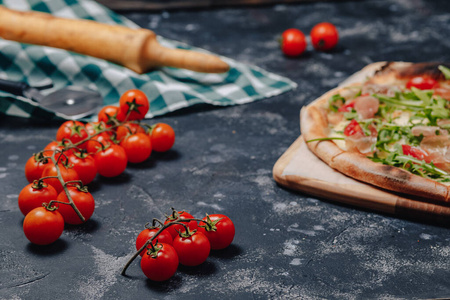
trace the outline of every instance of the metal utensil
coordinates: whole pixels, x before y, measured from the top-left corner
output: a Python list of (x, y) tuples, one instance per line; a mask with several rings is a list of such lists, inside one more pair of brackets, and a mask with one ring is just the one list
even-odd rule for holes
[(37, 103), (41, 106), (49, 110), (63, 114), (68, 117), (74, 119), (78, 119), (95, 113), (101, 107), (103, 100), (100, 94), (96, 91), (84, 87), (74, 86), (68, 86), (45, 95), (40, 91), (53, 86), (51, 85), (47, 85), (39, 87), (31, 87), (28, 83), (0, 79), (0, 90), (19, 96), (23, 96)]

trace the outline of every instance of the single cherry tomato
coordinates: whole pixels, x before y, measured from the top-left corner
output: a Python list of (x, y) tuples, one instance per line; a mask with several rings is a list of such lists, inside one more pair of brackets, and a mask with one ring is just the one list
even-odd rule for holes
[(33, 208), (41, 207), (43, 203), (48, 203), (52, 200), (56, 200), (57, 196), (56, 190), (51, 186), (41, 181), (36, 181), (29, 184), (23, 188), (19, 194), (18, 199), (18, 204), (19, 208), (23, 215), (27, 215)]
[(331, 50), (333, 48), (337, 45), (339, 38), (338, 29), (332, 24), (327, 22), (323, 22), (318, 24), (313, 27), (310, 33), (311, 41), (314, 48), (318, 50), (325, 51)]
[(175, 237), (173, 242), (173, 246), (177, 252), (180, 264), (187, 266), (196, 266), (201, 264), (206, 260), (209, 255), (211, 247), (208, 238), (202, 233), (197, 231), (193, 233), (187, 233), (185, 232)]
[(406, 88), (410, 89), (414, 87), (421, 90), (426, 90), (433, 89), (439, 87), (439, 83), (434, 79), (428, 76), (415, 76), (410, 79), (406, 84)]
[(202, 219), (206, 222), (200, 222), (199, 226), (198, 231), (204, 234), (208, 239), (210, 243), (212, 249), (216, 250), (223, 249), (230, 245), (234, 239), (235, 233), (235, 227), (231, 219), (226, 216), (222, 214), (211, 214)]
[(119, 175), (125, 171), (127, 164), (127, 158), (125, 150), (121, 146), (114, 144), (108, 144), (106, 148), (98, 152), (94, 155), (95, 163), (97, 167), (98, 174), (105, 177), (114, 177)]
[[(135, 243), (136, 247), (136, 250), (138, 250), (150, 239), (161, 229), (159, 228), (153, 227), (155, 228), (147, 228), (141, 231), (138, 236)], [(169, 232), (165, 230), (163, 230), (152, 242), (153, 245), (156, 245), (157, 242), (172, 245), (173, 241), (173, 238)], [(147, 250), (143, 250), (140, 254), (142, 257), (146, 251)]]
[(402, 147), (403, 154), (406, 155), (411, 156), (420, 160), (428, 161), (428, 153), (423, 150), (419, 148), (404, 144)]
[[(59, 169), (62, 177), (65, 182), (79, 180), (79, 178), (77, 172), (72, 168), (67, 167), (63, 164), (59, 162), (58, 167)], [(63, 189), (63, 188), (58, 178), (47, 178), (42, 180), (44, 181), (44, 182), (54, 187), (57, 193), (59, 194)], [(50, 162), (47, 165), (44, 169), (42, 175), (42, 177), (54, 176), (57, 176), (57, 170), (54, 164)]]
[(108, 105), (104, 107), (103, 107), (98, 114), (98, 122), (102, 122), (108, 126), (113, 125), (117, 122), (121, 122), (124, 121), (125, 115), (123, 114), (118, 106)]
[(171, 245), (164, 243), (158, 243), (154, 248), (154, 250), (150, 249), (146, 251), (141, 260), (141, 268), (146, 277), (154, 281), (164, 281), (170, 279), (175, 273), (178, 267), (179, 261), (178, 256), (175, 250)]
[(49, 161), (49, 159), (47, 158), (43, 158), (43, 156), (39, 154), (38, 154), (31, 156), (27, 161), (25, 165), (25, 174), (27, 181), (31, 183), (36, 180), (40, 179), (42, 177), (42, 173), (44, 169), (47, 165)]
[(98, 149), (100, 149), (108, 144), (113, 143), (111, 134), (107, 132), (103, 132), (94, 136), (87, 141), (86, 146), (86, 151), (90, 154), (94, 154), (100, 150)]
[(354, 119), (352, 119), (350, 123), (345, 127), (344, 131), (344, 135), (349, 136), (353, 135), (359, 133), (357, 132), (363, 133), (363, 130), (359, 123)]
[(305, 50), (307, 46), (307, 42), (305, 36), (303, 32), (295, 28), (291, 28), (286, 30), (282, 33), (281, 42), (281, 49), (284, 54), (288, 56), (292, 56), (292, 57), (301, 55)]
[(125, 124), (121, 125), (116, 128), (116, 134), (115, 139), (120, 142), (121, 141), (128, 135), (134, 134), (137, 133), (145, 133), (145, 129), (140, 125), (136, 123), (130, 122), (126, 122)]
[(48, 209), (45, 207), (37, 207), (32, 210), (26, 215), (23, 223), (23, 227), (24, 233), (28, 240), (32, 243), (39, 245), (47, 245), (52, 243), (56, 241), (61, 235), (64, 229), (64, 220), (61, 214), (56, 210), (53, 211)]
[[(67, 188), (69, 193), (75, 205), (83, 216), (86, 221), (90, 219), (94, 211), (95, 207), (95, 201), (92, 195), (88, 192), (86, 187), (81, 188), (77, 186), (70, 186)], [(74, 209), (69, 205), (63, 204), (59, 204), (58, 210), (64, 218), (65, 223), (75, 225), (84, 223), (81, 219), (76, 213)], [(62, 191), (57, 198), (58, 201), (63, 202), (70, 203), (70, 202), (65, 191)]]
[(350, 102), (346, 103), (339, 108), (338, 111), (341, 112), (350, 112), (354, 109), (355, 105), (356, 102), (354, 101), (352, 102)]
[[(56, 139), (57, 141), (61, 141), (65, 139), (69, 140), (73, 143), (75, 144), (87, 138), (88, 134), (86, 129), (83, 123), (79, 121), (65, 121), (59, 128), (56, 135)], [(84, 143), (80, 145), (77, 146), (81, 147), (85, 147)]]
[[(171, 222), (178, 221), (181, 219), (193, 219), (194, 217), (190, 214), (189, 213), (184, 211), (181, 211), (177, 212), (175, 211), (166, 219), (164, 224), (167, 224)], [(184, 225), (176, 224), (170, 226), (166, 229), (172, 236), (174, 238), (178, 235), (180, 231), (185, 231)], [(193, 220), (192, 221), (186, 222), (181, 222), (184, 224), (191, 230), (194, 230), (198, 228), (198, 224), (197, 221)]]
[(86, 185), (92, 182), (95, 178), (97, 174), (97, 168), (95, 163), (95, 159), (90, 155), (86, 153), (82, 152), (73, 152), (69, 157), (69, 161), (73, 166), (72, 168), (77, 172), (79, 179), (82, 183)]
[(165, 152), (171, 149), (174, 144), (175, 140), (175, 133), (173, 129), (170, 125), (163, 123), (158, 123), (151, 127), (150, 136), (151, 144), (154, 151), (161, 152)]
[(126, 153), (128, 161), (132, 163), (138, 163), (142, 162), (146, 160), (150, 157), (152, 150), (152, 146), (149, 137), (144, 133), (138, 133), (127, 136), (124, 139), (120, 144), (124, 149)]
[(147, 96), (142, 91), (135, 89), (126, 91), (120, 98), (119, 101), (119, 106), (122, 113), (126, 116), (128, 116), (128, 120), (141, 120), (145, 118), (145, 116), (149, 109), (149, 102)]

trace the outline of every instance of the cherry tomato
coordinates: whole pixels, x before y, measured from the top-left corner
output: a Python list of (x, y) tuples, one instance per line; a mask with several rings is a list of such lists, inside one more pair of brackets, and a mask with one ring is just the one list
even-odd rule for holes
[[(75, 186), (70, 186), (66, 189), (68, 189), (70, 195), (75, 205), (83, 216), (86, 221), (90, 219), (94, 211), (95, 207), (95, 201), (92, 195), (87, 191), (86, 187), (82, 188)], [(74, 209), (70, 205), (60, 204), (58, 210), (64, 219), (65, 223), (75, 225), (83, 223), (80, 217), (76, 213)], [(63, 202), (70, 203), (70, 202), (65, 191), (62, 191), (57, 198), (58, 201)]]
[(419, 148), (404, 144), (402, 147), (403, 154), (406, 155), (411, 156), (420, 160), (422, 160), (427, 161), (429, 155), (423, 150)]
[(149, 251), (145, 253), (142, 257), (141, 262), (141, 268), (144, 274), (150, 279), (154, 281), (163, 281), (167, 280), (172, 277), (175, 273), (178, 267), (179, 261), (178, 256), (175, 250), (171, 245), (163, 243), (159, 243), (155, 247), (155, 251)]
[(154, 151), (161, 152), (165, 152), (171, 149), (174, 144), (175, 140), (175, 133), (173, 129), (170, 125), (163, 123), (156, 123), (151, 130), (150, 135), (151, 144)]
[(114, 125), (117, 121), (121, 122), (125, 120), (125, 115), (123, 114), (118, 106), (108, 105), (104, 107), (103, 107), (98, 114), (98, 121), (103, 123), (107, 125)]
[(350, 123), (345, 127), (344, 131), (344, 135), (349, 136), (353, 135), (359, 133), (357, 132), (363, 133), (363, 130), (359, 123), (354, 119), (352, 119)]
[(86, 145), (86, 149), (89, 154), (94, 154), (99, 151), (102, 147), (107, 145), (108, 144), (113, 143), (111, 134), (107, 132), (103, 132), (94, 136), (87, 141)]
[(226, 216), (222, 214), (212, 214), (202, 219), (207, 223), (201, 223), (199, 226), (198, 231), (204, 234), (208, 239), (210, 243), (212, 249), (216, 250), (223, 249), (230, 245), (234, 239), (235, 233), (235, 227), (232, 221)]
[(48, 203), (52, 200), (56, 200), (57, 194), (56, 190), (51, 186), (43, 182), (36, 181), (29, 184), (23, 188), (19, 194), (18, 199), (18, 204), (19, 208), (23, 215), (27, 215), (33, 208), (41, 207), (43, 203)]
[(127, 158), (125, 150), (120, 146), (115, 144), (111, 144), (104, 149), (98, 152), (94, 155), (95, 163), (96, 164), (98, 173), (102, 176), (107, 177), (114, 177), (119, 175), (125, 171), (127, 164)]
[(205, 261), (209, 255), (211, 247), (208, 238), (202, 233), (197, 231), (190, 236), (184, 237), (179, 235), (174, 238), (173, 245), (178, 255), (179, 261), (182, 265), (189, 266), (195, 266), (199, 265)]
[[(56, 139), (57, 141), (61, 141), (65, 139), (69, 140), (73, 143), (75, 144), (87, 138), (88, 134), (86, 128), (85, 128), (83, 123), (79, 121), (65, 121), (59, 128), (56, 135)], [(80, 145), (78, 146), (80, 147), (84, 147), (84, 143)]]
[(25, 217), (23, 224), (23, 228), (25, 235), (29, 241), (35, 244), (40, 245), (47, 245), (52, 243), (56, 241), (61, 235), (64, 229), (64, 220), (61, 214), (57, 210), (53, 211), (48, 210), (46, 207), (37, 207), (30, 211)]
[[(164, 224), (167, 224), (171, 222), (177, 221), (180, 219), (193, 219), (194, 217), (190, 214), (184, 211), (178, 211), (180, 212), (175, 212), (167, 218)], [(177, 236), (180, 231), (185, 231), (185, 229), (183, 225), (176, 224), (170, 226), (166, 229), (172, 236), (174, 238)], [(197, 221), (193, 220), (188, 222), (183, 222), (190, 230), (194, 230), (198, 228), (198, 224)]]
[(25, 165), (25, 174), (27, 181), (31, 183), (35, 180), (37, 180), (41, 178), (42, 177), (42, 173), (44, 169), (47, 165), (49, 160), (47, 159), (40, 160), (39, 157), (39, 153), (38, 155), (34, 155), (30, 157), (27, 161)]
[(128, 120), (141, 120), (145, 118), (145, 116), (149, 109), (149, 102), (147, 97), (142, 91), (135, 89), (126, 91), (120, 98), (119, 101), (119, 106), (122, 113), (126, 116), (128, 115)]
[(350, 112), (354, 109), (355, 105), (356, 102), (349, 102), (341, 106), (338, 110), (340, 112)]
[[(139, 234), (136, 240), (136, 250), (138, 250), (151, 238), (158, 232), (160, 228), (147, 228), (142, 231)], [(163, 230), (152, 242), (153, 245), (156, 245), (157, 242), (172, 245), (173, 241), (173, 238), (169, 232), (165, 230)], [(146, 251), (147, 250), (143, 250), (140, 254), (142, 257)]]
[(439, 84), (436, 80), (428, 76), (415, 76), (410, 79), (406, 84), (406, 88), (410, 89), (414, 87), (421, 90), (425, 90), (437, 88)]
[(79, 179), (83, 184), (87, 185), (93, 181), (97, 174), (97, 169), (94, 158), (90, 155), (83, 152), (73, 152), (69, 157), (69, 162), (73, 165), (73, 169), (77, 172)]
[[(66, 167), (64, 164), (60, 163), (58, 165), (62, 177), (65, 182), (70, 181), (74, 181), (79, 180), (78, 174), (76, 172), (73, 168)], [(54, 187), (57, 193), (59, 194), (63, 189), (63, 188), (58, 178), (49, 178), (42, 180), (46, 183)], [(57, 171), (55, 165), (52, 163), (48, 163), (46, 167), (44, 169), (42, 175), (42, 177), (53, 176), (57, 176)]]
[(138, 133), (145, 133), (145, 129), (143, 127), (136, 123), (130, 122), (126, 122), (125, 124), (121, 125), (116, 128), (116, 139), (117, 141), (121, 141), (128, 135)]
[(292, 56), (292, 57), (301, 55), (305, 50), (307, 46), (307, 42), (305, 36), (303, 32), (295, 28), (291, 28), (286, 30), (282, 33), (281, 42), (281, 48), (283, 53), (288, 56)]
[(144, 133), (138, 133), (127, 136), (124, 139), (120, 144), (124, 149), (126, 153), (128, 161), (132, 163), (138, 163), (142, 162), (146, 160), (150, 157), (152, 150), (152, 146), (149, 137)]
[(314, 48), (318, 50), (325, 51), (331, 50), (333, 48), (337, 45), (339, 38), (338, 29), (332, 24), (327, 22), (323, 22), (318, 24), (313, 27), (310, 33), (311, 41)]

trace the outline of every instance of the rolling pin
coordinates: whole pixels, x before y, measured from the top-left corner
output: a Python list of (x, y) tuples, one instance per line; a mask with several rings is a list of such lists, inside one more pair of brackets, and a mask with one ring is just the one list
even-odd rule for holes
[(188, 50), (167, 48), (157, 42), (156, 34), (152, 31), (147, 29), (134, 29), (118, 25), (110, 25), (88, 20), (70, 19), (55, 17), (47, 13), (35, 12), (25, 12), (12, 10), (0, 5), (0, 37), (18, 42), (59, 48), (107, 60), (114, 63), (119, 64), (141, 74), (156, 68), (165, 66), (188, 69), (199, 72), (212, 73), (219, 73), (226, 72), (229, 68), (228, 64), (223, 61), (217, 56)]

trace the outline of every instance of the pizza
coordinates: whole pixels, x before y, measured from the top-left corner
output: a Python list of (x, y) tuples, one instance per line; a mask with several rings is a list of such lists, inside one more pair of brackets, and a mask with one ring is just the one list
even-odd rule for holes
[(390, 191), (419, 197), (425, 201), (442, 203), (449, 201), (450, 173), (450, 64), (437, 63), (379, 62), (367, 66), (343, 84), (325, 94), (301, 109), (301, 132), (310, 150), (318, 157), (334, 169), (350, 177)]

